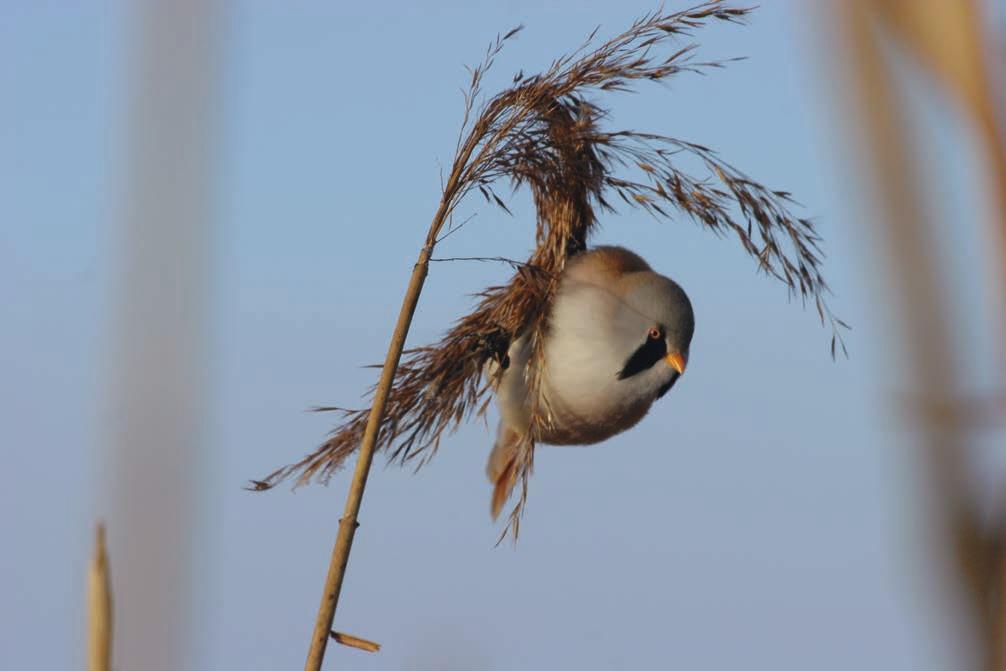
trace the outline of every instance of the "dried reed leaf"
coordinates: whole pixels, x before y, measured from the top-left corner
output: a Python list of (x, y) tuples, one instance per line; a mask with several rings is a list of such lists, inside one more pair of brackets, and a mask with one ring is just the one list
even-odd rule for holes
[(369, 652), (378, 652), (382, 646), (378, 643), (340, 632), (330, 631), (330, 636), (333, 640), (342, 645), (355, 648)]
[[(491, 43), (482, 62), (471, 71), (454, 161), (441, 198), (448, 215), (473, 189), (506, 210), (493, 185), (506, 178), (513, 189), (528, 187), (537, 211), (536, 248), (526, 263), (511, 262), (516, 271), (507, 284), (482, 290), (472, 313), (462, 318), (434, 345), (407, 350), (399, 367), (380, 430), (379, 445), (392, 461), (421, 467), (436, 453), (444, 433), (486, 410), (494, 381), (485, 372), (489, 360), (504, 364), (510, 341), (520, 334), (530, 334), (532, 361), (526, 369), (533, 404), (532, 428), (516, 469), (522, 492), (503, 532), (517, 535), (537, 438), (551, 417), (537, 392), (550, 302), (567, 259), (585, 250), (596, 221), (595, 209), (613, 211), (611, 195), (660, 219), (677, 212), (718, 235), (733, 235), (756, 262), (756, 269), (784, 282), (791, 293), (812, 301), (840, 344), (843, 323), (836, 319), (825, 301), (829, 290), (821, 272), (822, 254), (813, 222), (792, 215), (790, 193), (763, 187), (703, 145), (654, 134), (626, 130), (604, 131), (599, 124), (609, 113), (587, 98), (611, 91), (628, 91), (640, 80), (659, 82), (682, 72), (701, 72), (723, 63), (694, 61), (695, 44), (682, 47), (678, 39), (711, 20), (741, 22), (751, 10), (715, 0), (673, 14), (658, 10), (637, 20), (626, 31), (598, 45), (593, 34), (575, 51), (554, 61), (543, 74), (514, 76), (512, 86), (482, 103), (482, 79), (507, 41), (520, 31), (520, 26)], [(359, 447), (370, 408), (356, 410), (340, 410), (345, 417), (327, 441), (303, 459), (252, 483), (253, 490), (267, 489), (292, 476), (298, 485), (315, 480), (326, 482)], [(707, 173), (697, 177), (683, 171), (674, 161), (685, 154), (698, 160)], [(433, 231), (429, 246), (435, 245), (439, 231)]]

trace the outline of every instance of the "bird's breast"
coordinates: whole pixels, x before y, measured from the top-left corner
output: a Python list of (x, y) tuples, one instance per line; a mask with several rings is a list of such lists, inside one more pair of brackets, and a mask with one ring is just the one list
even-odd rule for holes
[[(542, 437), (544, 443), (565, 445), (597, 443), (630, 428), (646, 415), (665, 381), (660, 370), (648, 370), (622, 380), (618, 377), (635, 343), (624, 335), (624, 325), (615, 322), (622, 297), (609, 285), (589, 281), (572, 272), (562, 282), (554, 304), (544, 345), (544, 367), (541, 380), (541, 401), (551, 420)], [(525, 338), (517, 338), (509, 349), (510, 365), (496, 390), (502, 421), (509, 426), (524, 431), (530, 422), (530, 406), (525, 381), (526, 365), (533, 365)], [(646, 331), (644, 323), (638, 330), (639, 339), (645, 338)]]
[(558, 329), (546, 342), (546, 366), (542, 386), (545, 401), (552, 418), (552, 429), (544, 438), (544, 442), (555, 444), (590, 444), (599, 442), (636, 425), (648, 411), (654, 399), (653, 395), (638, 388), (634, 381), (619, 380), (617, 375), (622, 363), (621, 353), (614, 351), (599, 331), (581, 333)]

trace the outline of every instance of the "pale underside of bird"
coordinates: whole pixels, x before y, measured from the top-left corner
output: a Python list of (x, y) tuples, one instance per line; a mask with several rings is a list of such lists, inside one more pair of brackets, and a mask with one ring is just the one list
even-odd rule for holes
[(487, 465), (487, 474), (494, 487), (491, 511), (496, 518), (516, 482), (515, 458), (531, 427), (533, 407), (545, 410), (547, 417), (537, 442), (556, 445), (587, 445), (597, 443), (632, 427), (646, 415), (654, 401), (664, 396), (686, 369), (695, 318), (687, 294), (674, 281), (653, 271), (641, 257), (622, 247), (598, 247), (571, 259), (562, 274), (549, 317), (537, 403), (529, 396), (527, 378), (532, 349), (526, 336), (520, 335), (511, 343), (495, 390), (500, 417), (496, 440)]

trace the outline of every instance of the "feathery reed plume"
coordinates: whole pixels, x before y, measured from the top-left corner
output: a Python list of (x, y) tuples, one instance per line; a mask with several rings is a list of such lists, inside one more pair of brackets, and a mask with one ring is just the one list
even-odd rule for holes
[[(495, 187), (506, 178), (513, 189), (528, 186), (537, 211), (536, 248), (526, 263), (518, 264), (508, 284), (483, 290), (473, 311), (456, 323), (437, 344), (406, 350), (379, 423), (377, 446), (396, 462), (422, 467), (436, 452), (444, 433), (487, 408), (495, 370), (505, 367), (509, 343), (520, 334), (529, 334), (533, 363), (526, 368), (532, 408), (532, 425), (512, 475), (522, 483), (520, 497), (503, 532), (517, 534), (537, 437), (550, 421), (550, 413), (537, 393), (549, 307), (566, 260), (584, 250), (596, 223), (596, 210), (613, 211), (614, 199), (663, 219), (677, 212), (719, 235), (733, 235), (756, 262), (756, 269), (781, 280), (792, 293), (814, 303), (822, 321), (832, 328), (832, 356), (840, 345), (842, 324), (827, 306), (828, 287), (821, 273), (822, 254), (813, 223), (791, 214), (789, 193), (764, 187), (702, 145), (660, 135), (627, 130), (607, 131), (599, 126), (609, 113), (587, 97), (629, 90), (640, 81), (660, 82), (682, 72), (702, 72), (724, 64), (694, 60), (695, 45), (682, 46), (679, 39), (712, 20), (741, 23), (750, 11), (713, 0), (679, 12), (656, 11), (637, 20), (625, 32), (596, 45), (596, 29), (578, 49), (554, 61), (544, 73), (528, 77), (516, 74), (510, 87), (482, 103), (482, 81), (506, 42), (522, 29), (517, 27), (491, 43), (481, 64), (473, 68), (464, 101), (464, 115), (455, 158), (441, 198), (444, 217), (431, 228), (427, 249), (438, 243), (443, 225), (463, 198), (476, 190), (490, 203), (508, 209)], [(371, 409), (330, 408), (318, 409), (342, 412), (343, 420), (324, 444), (300, 461), (251, 483), (252, 489), (267, 489), (292, 476), (298, 485), (315, 480), (326, 482), (360, 446)], [(675, 161), (687, 154), (706, 169), (697, 177), (680, 169)]]

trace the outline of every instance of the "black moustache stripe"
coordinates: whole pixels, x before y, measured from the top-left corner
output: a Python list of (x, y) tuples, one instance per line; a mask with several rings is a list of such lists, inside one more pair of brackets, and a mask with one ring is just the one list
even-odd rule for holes
[(637, 349), (628, 359), (621, 370), (618, 374), (618, 379), (626, 379), (650, 368), (666, 356), (667, 352), (666, 344), (663, 338), (657, 339), (649, 339)]
[(657, 398), (662, 398), (673, 386), (680, 376), (678, 373), (674, 373), (669, 381), (663, 385), (658, 389)]

